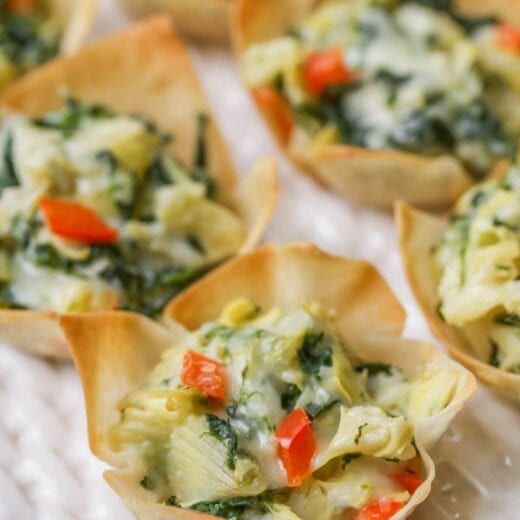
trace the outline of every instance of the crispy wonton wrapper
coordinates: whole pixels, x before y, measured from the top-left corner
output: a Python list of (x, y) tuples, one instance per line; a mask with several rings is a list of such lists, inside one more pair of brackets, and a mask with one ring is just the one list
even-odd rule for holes
[[(71, 57), (60, 59), (30, 74), (8, 89), (3, 99), (3, 110), (36, 116), (61, 106), (64, 91), (77, 98), (103, 103), (121, 113), (139, 113), (156, 122), (161, 129), (174, 135), (170, 151), (189, 165), (195, 148), (197, 113), (212, 114), (194, 72), (186, 49), (174, 32), (169, 17), (156, 17), (91, 46)], [(248, 232), (240, 252), (249, 251), (260, 241), (277, 203), (279, 190), (277, 165), (273, 159), (263, 159), (255, 167), (249, 177), (238, 183), (226, 146), (215, 124), (209, 124), (207, 134), (209, 169), (218, 184), (218, 200), (239, 214)], [(37, 354), (58, 358), (70, 358), (69, 350), (53, 312), (16, 310), (0, 310), (0, 340)]]
[(107, 441), (107, 431), (120, 420), (116, 404), (128, 394), (140, 388), (147, 374), (159, 361), (162, 352), (178, 343), (188, 330), (196, 329), (204, 322), (217, 318), (225, 305), (239, 297), (249, 298), (265, 310), (275, 307), (290, 309), (306, 302), (318, 302), (334, 316), (338, 334), (363, 360), (390, 363), (400, 367), (406, 374), (414, 375), (430, 363), (458, 372), (458, 383), (450, 402), (441, 412), (419, 423), (416, 430), (416, 442), (425, 466), (426, 478), (404, 509), (392, 518), (403, 519), (428, 496), (434, 475), (434, 465), (427, 451), (441, 436), (454, 416), (475, 390), (475, 379), (470, 373), (432, 346), (418, 341), (405, 340), (400, 337), (406, 316), (399, 303), (377, 271), (367, 262), (330, 256), (307, 244), (294, 244), (283, 246), (265, 246), (247, 255), (234, 259), (191, 287), (168, 306), (165, 312), (170, 332), (145, 317), (126, 313), (71, 315), (62, 317), (60, 323), (72, 349), (75, 362), (82, 380), (85, 394), (90, 445), (94, 454), (116, 469), (105, 472), (105, 478), (138, 518), (159, 520), (212, 518), (201, 514), (155, 503), (152, 495), (138, 484), (144, 471), (126, 452), (112, 452)]
[(396, 209), (396, 217), (398, 229), (402, 261), (408, 280), (417, 301), (435, 336), (444, 343), (451, 355), (470, 370), (480, 379), (503, 395), (516, 401), (520, 401), (520, 376), (494, 367), (476, 357), (466, 339), (457, 331), (457, 327), (451, 326), (442, 320), (437, 310), (440, 302), (437, 290), (439, 278), (439, 271), (435, 264), (434, 258), (431, 252), (433, 247), (439, 243), (447, 226), (447, 219), (427, 214), (413, 209), (404, 204), (397, 204)]
[[(391, 209), (395, 200), (404, 200), (414, 205), (425, 208), (446, 208), (473, 183), (473, 178), (456, 157), (451, 155), (431, 157), (395, 150), (376, 150), (347, 145), (312, 145), (297, 127), (288, 132), (286, 118), (274, 118), (259, 105), (259, 109), (280, 146), (297, 165), (325, 186), (343, 196), (362, 204), (383, 209)], [(235, 49), (238, 59), (250, 45), (267, 41), (285, 34), (304, 20), (312, 10), (324, 2), (324, 0), (238, 0), (232, 22), (232, 35)], [(461, 0), (460, 9), (474, 15), (494, 13), (503, 16), (510, 23), (516, 22), (520, 27), (520, 4), (506, 0)]]
[(83, 42), (87, 36), (94, 19), (99, 0), (44, 0), (44, 3), (48, 8), (51, 15), (62, 29), (62, 36), (60, 46), (60, 53), (66, 55), (75, 52)]
[(229, 43), (229, 30), (232, 5), (232, 0), (119, 0), (120, 4), (132, 14), (140, 16), (156, 13), (168, 13), (172, 15), (175, 25), (183, 35), (204, 43)]

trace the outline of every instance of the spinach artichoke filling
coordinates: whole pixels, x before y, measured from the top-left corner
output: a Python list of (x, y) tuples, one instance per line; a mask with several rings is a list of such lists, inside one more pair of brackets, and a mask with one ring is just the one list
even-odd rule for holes
[(396, 149), (428, 156), (455, 155), (473, 175), (482, 176), (501, 158), (514, 156), (520, 131), (520, 112), (508, 110), (500, 100), (507, 96), (509, 105), (520, 103), (520, 86), (514, 77), (520, 68), (520, 55), (507, 56), (517, 67), (496, 67), (496, 55), (512, 54), (505, 50), (497, 49), (494, 34), (498, 27), (494, 19), (471, 19), (460, 16), (450, 1), (390, 0), (331, 0), (322, 3), (291, 34), (249, 47), (243, 56), (243, 75), (261, 105), (270, 113), (280, 110), (265, 93), (266, 87), (278, 94), (288, 106), (297, 131), (291, 134), (291, 145), (298, 146), (309, 141), (319, 144), (343, 143), (371, 149)]
[(31, 0), (1, 0), (0, 5), (0, 88), (4, 86), (18, 76), (53, 58), (58, 52), (59, 48), (60, 30), (58, 24), (47, 11), (43, 3)]
[(500, 369), (520, 374), (520, 166), (512, 167), (503, 179), (486, 182), (471, 189), (460, 199), (442, 241), (433, 253), (439, 270), (438, 293), (441, 301), (439, 312), (446, 322), (457, 327), (479, 358)]
[(454, 394), (458, 378), (454, 371), (430, 365), (414, 376), (406, 376), (397, 366), (360, 360), (336, 337), (328, 314), (317, 304), (310, 304), (288, 311), (276, 308), (264, 313), (249, 300), (239, 299), (228, 304), (217, 321), (207, 323), (188, 335), (179, 345), (164, 352), (161, 360), (148, 376), (143, 386), (119, 402), (120, 420), (108, 433), (108, 443), (114, 451), (127, 453), (138, 481), (154, 502), (195, 510), (235, 520), (259, 518), (317, 520), (354, 518), (359, 513), (395, 512), (402, 508), (424, 480), (424, 469), (414, 441), (415, 424), (445, 408)]
[(63, 108), (35, 119), (14, 116), (8, 119), (0, 137), (0, 255), (1, 305), (5, 308), (24, 308), (62, 312), (101, 310), (114, 307), (136, 311), (153, 316), (159, 313), (170, 299), (213, 266), (235, 253), (243, 242), (245, 230), (237, 215), (216, 201), (217, 186), (208, 169), (205, 140), (206, 116), (200, 115), (198, 123), (198, 136), (192, 166), (185, 166), (168, 152), (170, 137), (160, 132), (153, 123), (139, 116), (116, 115), (103, 106), (70, 99)]

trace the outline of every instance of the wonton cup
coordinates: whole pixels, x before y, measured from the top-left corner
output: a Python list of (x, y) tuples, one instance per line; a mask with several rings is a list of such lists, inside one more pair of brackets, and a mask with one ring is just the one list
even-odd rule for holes
[(95, 16), (98, 0), (44, 0), (44, 4), (48, 7), (50, 13), (56, 20), (62, 31), (60, 46), (60, 53), (66, 55), (75, 52), (80, 46), (86, 37)]
[[(455, 156), (445, 155), (431, 157), (395, 150), (378, 150), (358, 147), (346, 144), (332, 145), (311, 145), (299, 135), (297, 125), (288, 137), (286, 128), (282, 127), (259, 105), (259, 109), (280, 146), (296, 164), (326, 187), (347, 198), (361, 204), (382, 209), (391, 209), (395, 200), (404, 200), (414, 205), (425, 208), (441, 208), (450, 206), (474, 181), (472, 176)], [(250, 45), (267, 41), (285, 34), (304, 20), (323, 0), (238, 0), (232, 23), (232, 33), (234, 46), (239, 59)], [(458, 3), (461, 11), (475, 16), (492, 13), (520, 26), (520, 4), (506, 0), (463, 0)]]
[(520, 376), (497, 368), (477, 358), (472, 352), (471, 346), (465, 338), (457, 331), (457, 327), (452, 326), (443, 321), (439, 315), (437, 309), (440, 302), (437, 290), (439, 278), (439, 270), (435, 264), (435, 260), (431, 252), (432, 248), (439, 243), (448, 224), (447, 219), (430, 215), (413, 209), (404, 204), (397, 204), (396, 209), (396, 216), (402, 260), (408, 280), (417, 301), (435, 336), (444, 343), (452, 356), (470, 370), (480, 379), (503, 395), (516, 401), (520, 401)]
[(400, 337), (406, 318), (404, 311), (378, 272), (367, 262), (329, 256), (311, 245), (294, 244), (285, 246), (266, 246), (229, 262), (196, 284), (170, 303), (164, 313), (171, 332), (142, 316), (125, 313), (72, 315), (61, 317), (60, 324), (71, 346), (75, 362), (82, 380), (86, 402), (89, 438), (92, 452), (115, 469), (105, 472), (106, 480), (140, 519), (193, 519), (212, 518), (205, 515), (152, 502), (148, 493), (139, 483), (139, 469), (125, 452), (116, 453), (110, 450), (107, 440), (107, 432), (119, 419), (117, 404), (125, 396), (141, 387), (147, 374), (159, 361), (162, 352), (180, 341), (186, 329), (192, 330), (209, 320), (216, 319), (225, 305), (239, 297), (246, 297), (266, 310), (275, 307), (290, 309), (312, 300), (335, 312), (335, 324), (339, 335), (362, 360), (394, 364), (408, 374), (414, 374), (430, 362), (457, 371), (459, 377), (455, 393), (445, 409), (417, 425), (415, 439), (424, 465), (426, 477), (424, 482), (394, 519), (403, 519), (428, 496), (434, 475), (434, 464), (426, 451), (439, 439), (455, 415), (475, 390), (475, 379), (471, 374), (430, 345), (416, 341), (405, 340)]
[(148, 0), (119, 0), (120, 4), (131, 13), (139, 16), (162, 12), (171, 14), (176, 26), (182, 34), (199, 41), (210, 43), (227, 43), (229, 39), (229, 21), (231, 13), (232, 0), (156, 0), (152, 2)]
[[(24, 78), (8, 89), (3, 99), (3, 110), (35, 117), (62, 105), (64, 91), (75, 97), (102, 103), (118, 112), (143, 115), (157, 123), (160, 129), (175, 135), (170, 149), (177, 158), (190, 163), (196, 141), (197, 113), (212, 114), (191, 65), (186, 49), (174, 32), (170, 20), (164, 17), (158, 17), (142, 23), (85, 49), (74, 56), (57, 60)], [(207, 133), (209, 171), (217, 183), (219, 201), (239, 215), (248, 232), (240, 252), (251, 250), (260, 240), (277, 203), (279, 190), (277, 167), (273, 159), (263, 159), (257, 164), (249, 177), (239, 183), (235, 175), (225, 143), (215, 124), (210, 124)], [(58, 358), (70, 358), (68, 346), (57, 323), (57, 316), (55, 312), (16, 310), (0, 310), (0, 340), (33, 353)]]

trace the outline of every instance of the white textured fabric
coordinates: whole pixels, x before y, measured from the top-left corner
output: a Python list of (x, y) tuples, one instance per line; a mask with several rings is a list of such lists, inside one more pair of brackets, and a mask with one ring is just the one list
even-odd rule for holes
[[(80, 385), (71, 365), (49, 363), (2, 345), (0, 349), (0, 520), (129, 520), (131, 516), (101, 478), (103, 466), (89, 453), (85, 429), (85, 418)], [(407, 335), (425, 339), (432, 339), (404, 280), (397, 249), (394, 226), (390, 216), (353, 206), (323, 190), (296, 172), (280, 155), (239, 82), (235, 66), (224, 50), (193, 50), (196, 64), (221, 126), (229, 142), (239, 171), (245, 173), (256, 159), (266, 154), (279, 157), (282, 168), (283, 197), (267, 239), (278, 242), (301, 240), (311, 241), (329, 252), (367, 259), (378, 266), (409, 312)], [(438, 475), (431, 498), (413, 517), (417, 520), (466, 519), (477, 520), (510, 520), (517, 517), (520, 503), (517, 484), (520, 480), (520, 446), (515, 441), (520, 430), (518, 407), (493, 396), (482, 388), (457, 419), (437, 449)], [(97, 24), (96, 37), (106, 34), (124, 25), (126, 21), (111, 0), (102, 0), (102, 10)]]

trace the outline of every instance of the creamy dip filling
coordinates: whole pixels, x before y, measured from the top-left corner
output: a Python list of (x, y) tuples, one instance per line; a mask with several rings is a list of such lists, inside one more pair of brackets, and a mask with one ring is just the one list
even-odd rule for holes
[[(69, 100), (64, 108), (37, 119), (14, 117), (7, 120), (0, 136), (0, 261), (1, 301), (3, 307), (70, 312), (100, 310), (115, 307), (156, 315), (172, 297), (211, 267), (237, 252), (244, 239), (244, 226), (235, 214), (216, 200), (216, 185), (207, 168), (204, 132), (207, 120), (201, 115), (195, 157), (192, 166), (185, 166), (168, 152), (169, 136), (162, 134), (149, 120), (136, 116), (117, 115), (102, 106)], [(86, 212), (87, 224), (78, 217)]]
[(415, 423), (444, 409), (451, 398), (457, 383), (457, 373), (430, 366), (411, 378), (397, 367), (382, 363), (361, 361), (334, 334), (330, 315), (317, 304), (310, 304), (288, 311), (276, 308), (263, 312), (248, 300), (238, 299), (229, 304), (217, 321), (204, 324), (177, 346), (166, 351), (141, 388), (119, 403), (120, 421), (109, 431), (108, 440), (113, 451), (125, 451), (136, 470), (136, 480), (149, 492), (151, 500), (233, 519), (265, 518), (319, 520), (352, 518), (363, 510), (376, 512), (389, 506), (395, 512), (404, 506), (424, 478), (424, 470), (414, 442)]
[[(289, 105), (295, 124), (312, 141), (319, 143), (344, 143), (374, 149), (395, 149), (431, 156), (453, 154), (476, 176), (486, 174), (499, 158), (513, 157), (520, 132), (520, 111), (505, 110), (503, 99), (509, 99), (508, 106), (520, 105), (520, 89), (514, 73), (520, 66), (520, 56), (496, 47), (494, 35), (496, 21), (489, 19), (469, 19), (456, 15), (450, 2), (374, 0), (333, 0), (322, 3), (289, 35), (249, 47), (242, 58), (244, 80), (253, 89), (272, 88)], [(504, 65), (498, 68), (496, 56), (507, 55), (509, 61), (517, 62), (516, 68)]]

